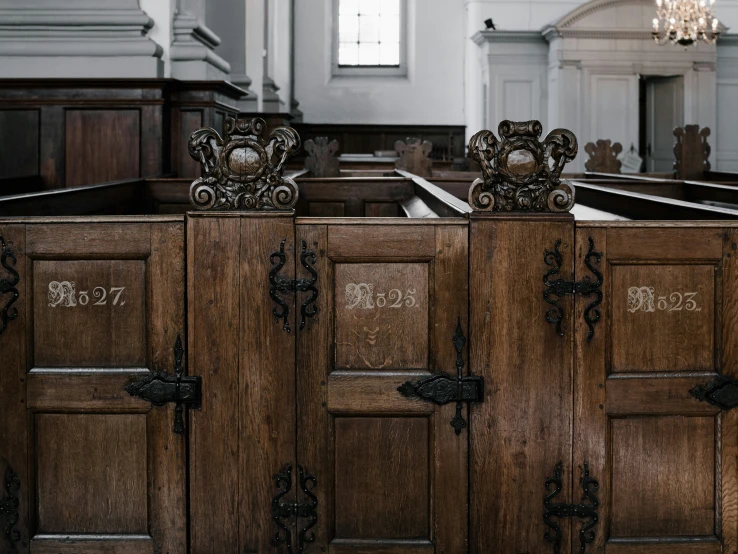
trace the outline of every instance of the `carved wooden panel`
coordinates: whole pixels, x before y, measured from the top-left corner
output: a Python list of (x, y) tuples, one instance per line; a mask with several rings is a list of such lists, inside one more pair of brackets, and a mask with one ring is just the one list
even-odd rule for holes
[[(467, 230), (466, 223), (433, 225), (399, 221), (395, 224), (373, 224), (297, 225), (297, 238), (321, 253), (315, 266), (322, 286), (317, 302), (319, 313), (298, 335), (298, 462), (316, 476), (321, 511), (315, 528), (315, 550), (344, 554), (350, 552), (385, 552), (402, 553), (464, 552), (467, 548), (467, 430), (457, 436), (451, 424), (456, 408), (454, 403), (441, 406), (404, 396), (397, 389), (407, 381), (417, 381), (441, 372), (455, 373), (456, 352), (451, 341), (459, 321), (467, 332)], [(463, 418), (470, 417), (464, 404)], [(466, 373), (467, 352), (463, 349)]]
[[(1, 455), (20, 478), (19, 503), (20, 552), (95, 554), (101, 552), (151, 553), (155, 551), (186, 552), (185, 441), (173, 431), (174, 405), (157, 408), (127, 393), (124, 386), (157, 370), (173, 373), (175, 340), (184, 330), (184, 230), (181, 220), (150, 222), (27, 223), (24, 234), (0, 224), (0, 234), (13, 242), (19, 275), (19, 316), (0, 337), (0, 347), (5, 357), (0, 396), (6, 414), (0, 419)], [(21, 348), (8, 348), (6, 340), (17, 342)], [(110, 291), (119, 284), (124, 290)]]
[(140, 177), (140, 153), (141, 149), (140, 132), (140, 111), (135, 109), (123, 110), (80, 110), (74, 109), (66, 111), (66, 144), (65, 149), (66, 171), (66, 186), (71, 187)]
[(338, 154), (340, 147), (338, 141), (334, 140), (330, 141), (327, 137), (318, 137), (313, 140), (309, 140), (305, 142), (304, 148), (308, 155), (305, 160), (305, 168), (310, 171), (310, 177), (321, 178), (340, 177)]
[(426, 264), (339, 264), (335, 265), (335, 284), (339, 302), (336, 307), (336, 368), (381, 370), (427, 368), (428, 344), (428, 268)]
[(699, 180), (704, 178), (704, 172), (711, 169), (709, 158), (712, 149), (707, 140), (711, 133), (710, 127), (701, 128), (697, 125), (687, 125), (683, 128), (675, 128), (674, 133), (676, 140), (674, 148), (675, 161), (674, 166), (676, 178), (683, 180)]
[(734, 522), (738, 514), (738, 471), (732, 461), (738, 451), (737, 414), (693, 397), (690, 391), (711, 382), (720, 375), (736, 376), (735, 348), (738, 329), (731, 314), (738, 298), (738, 272), (733, 248), (738, 238), (734, 230), (676, 224), (659, 229), (635, 224), (592, 227), (581, 226), (577, 231), (577, 278), (589, 274), (583, 262), (590, 236), (603, 256), (599, 266), (603, 274), (603, 299), (593, 341), (587, 341), (587, 326), (578, 314), (592, 299), (577, 298), (575, 341), (576, 348), (574, 450), (575, 464), (589, 463), (591, 475), (598, 480), (599, 517), (594, 542), (587, 548), (609, 552), (667, 552), (675, 554), (714, 553), (733, 549), (738, 539)]
[(596, 144), (590, 142), (585, 147), (585, 151), (591, 158), (585, 162), (586, 171), (605, 173), (617, 174), (621, 173), (621, 169), (622, 163), (618, 160), (618, 156), (623, 152), (623, 146), (619, 143), (612, 144), (611, 140), (597, 140)]
[(2, 177), (15, 177), (36, 175), (40, 173), (39, 154), (39, 124), (40, 112), (36, 109), (29, 110), (0, 110), (0, 142), (3, 146), (0, 150), (0, 166), (2, 173)]
[(146, 360), (145, 352), (146, 334), (144, 313), (145, 309), (145, 262), (141, 260), (118, 260), (56, 261), (36, 260), (34, 264), (33, 314), (34, 318), (34, 367), (144, 367)]
[(422, 141), (418, 138), (409, 138), (404, 141), (397, 141), (395, 144), (395, 149), (400, 159), (395, 163), (396, 168), (401, 169), (422, 177), (432, 177), (432, 162), (430, 155), (433, 149), (433, 144), (428, 141)]

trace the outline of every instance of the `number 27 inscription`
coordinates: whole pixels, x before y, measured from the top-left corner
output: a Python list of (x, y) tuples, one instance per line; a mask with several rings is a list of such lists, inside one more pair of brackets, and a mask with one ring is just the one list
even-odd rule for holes
[[(51, 281), (48, 287), (48, 306), (53, 308), (58, 306), (66, 307), (87, 306), (90, 302), (89, 290), (76, 292), (76, 283), (68, 281)], [(107, 289), (101, 286), (96, 286), (92, 291), (93, 306), (107, 305), (110, 298), (112, 306), (121, 306), (125, 305), (125, 301), (121, 296), (127, 287), (111, 287)]]

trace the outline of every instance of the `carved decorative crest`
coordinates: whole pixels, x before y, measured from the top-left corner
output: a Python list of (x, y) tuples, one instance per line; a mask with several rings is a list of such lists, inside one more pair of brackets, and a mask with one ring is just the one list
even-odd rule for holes
[(396, 168), (407, 171), (421, 177), (432, 177), (432, 161), (430, 157), (433, 148), (433, 144), (428, 141), (422, 141), (418, 138), (407, 138), (406, 141), (397, 141), (395, 144), (395, 149), (400, 159), (396, 163)]
[(676, 140), (674, 148), (675, 161), (674, 166), (676, 178), (683, 180), (702, 179), (705, 171), (709, 171), (712, 167), (708, 160), (712, 150), (706, 139), (711, 135), (711, 130), (707, 127), (700, 129), (698, 125), (688, 125), (683, 128), (675, 128), (674, 133)]
[(591, 158), (585, 162), (586, 171), (616, 174), (621, 173), (622, 162), (617, 157), (623, 152), (623, 146), (619, 143), (612, 144), (610, 140), (598, 140), (596, 144), (590, 142), (585, 146), (585, 150)]
[(500, 140), (489, 130), (480, 131), (470, 139), (468, 156), (482, 166), (483, 178), (474, 181), (469, 192), (469, 203), (475, 211), (488, 212), (496, 211), (541, 212), (568, 212), (574, 205), (574, 188), (569, 182), (559, 180), (565, 164), (576, 158), (578, 147), (577, 139), (571, 131), (560, 129), (553, 130), (541, 143), (542, 125), (537, 121), (521, 122), (503, 121), (499, 127)]
[(311, 172), (311, 177), (322, 178), (340, 177), (339, 161), (337, 157), (340, 147), (337, 140), (329, 141), (328, 137), (316, 137), (315, 140), (309, 140), (305, 142), (304, 148), (308, 155), (305, 161), (305, 168)]
[(298, 199), (298, 188), (293, 180), (282, 176), (286, 161), (299, 150), (301, 143), (298, 133), (290, 127), (280, 127), (273, 130), (267, 139), (262, 137), (266, 127), (265, 121), (257, 117), (251, 120), (226, 118), (224, 125), (224, 139), (212, 128), (199, 129), (191, 135), (188, 146), (190, 155), (201, 163), (205, 176), (193, 181), (190, 190), (190, 200), (195, 208), (201, 210), (212, 210), (285, 211), (293, 209)]

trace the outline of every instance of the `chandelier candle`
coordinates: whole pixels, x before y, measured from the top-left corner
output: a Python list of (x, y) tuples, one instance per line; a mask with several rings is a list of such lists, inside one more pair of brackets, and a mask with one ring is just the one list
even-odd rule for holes
[(653, 39), (660, 44), (665, 44), (669, 42), (687, 47), (700, 42), (708, 44), (715, 44), (721, 33), (718, 19), (714, 18), (714, 6), (715, 0), (656, 0), (657, 8), (657, 17), (653, 21)]

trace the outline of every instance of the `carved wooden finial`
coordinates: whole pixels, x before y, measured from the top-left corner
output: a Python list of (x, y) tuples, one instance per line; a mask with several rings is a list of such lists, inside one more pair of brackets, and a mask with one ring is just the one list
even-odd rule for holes
[(509, 212), (569, 212), (573, 206), (575, 198), (574, 187), (567, 181), (561, 181), (560, 176), (565, 165), (576, 157), (578, 149), (577, 139), (572, 132), (564, 129), (555, 129), (541, 142), (542, 126), (539, 121), (518, 122), (504, 121), (499, 126), (500, 141), (490, 130), (480, 131), (470, 139), (468, 156), (481, 165), (483, 176), (472, 184), (469, 193), (469, 203), (475, 211), (484, 212), (502, 211)]
[(329, 141), (328, 137), (316, 137), (315, 140), (309, 140), (305, 142), (304, 148), (308, 155), (305, 161), (305, 168), (310, 171), (312, 177), (321, 178), (340, 177), (339, 161), (337, 157), (340, 148), (337, 140)]
[(286, 161), (299, 150), (301, 143), (298, 133), (290, 127), (280, 127), (273, 130), (267, 139), (263, 137), (266, 127), (265, 121), (258, 117), (251, 120), (226, 118), (224, 125), (224, 139), (212, 128), (200, 129), (191, 134), (188, 146), (190, 155), (201, 164), (205, 175), (192, 183), (190, 190), (190, 201), (196, 209), (205, 210), (287, 211), (293, 209), (298, 199), (298, 187), (293, 180), (282, 175)]
[(395, 149), (400, 159), (395, 163), (396, 168), (407, 171), (421, 177), (432, 177), (432, 161), (430, 157), (433, 147), (432, 143), (428, 141), (422, 141), (418, 138), (407, 138), (406, 141), (397, 141), (395, 144)]
[(703, 179), (705, 171), (711, 170), (711, 165), (708, 160), (712, 149), (706, 140), (711, 134), (711, 130), (707, 127), (700, 129), (698, 125), (688, 125), (683, 128), (676, 128), (673, 135), (677, 138), (674, 148), (675, 161), (674, 166), (676, 179), (685, 180)]
[(585, 146), (585, 150), (591, 158), (585, 162), (585, 167), (587, 171), (604, 173), (619, 174), (621, 173), (622, 162), (617, 157), (623, 152), (623, 146), (619, 143), (612, 144), (610, 140), (598, 140), (596, 144), (590, 142)]

